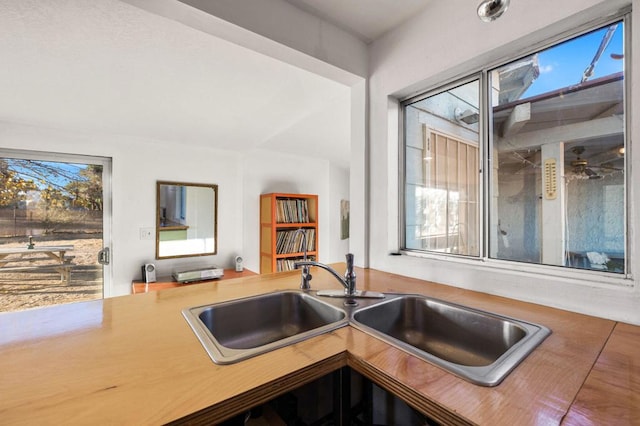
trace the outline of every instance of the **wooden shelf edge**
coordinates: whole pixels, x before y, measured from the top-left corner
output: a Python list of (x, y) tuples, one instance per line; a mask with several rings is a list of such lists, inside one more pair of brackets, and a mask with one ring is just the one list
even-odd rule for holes
[(169, 423), (167, 425), (180, 425), (184, 424), (195, 425), (208, 425), (215, 424), (247, 411), (248, 407), (254, 407), (265, 403), (283, 394), (327, 375), (347, 365), (347, 352), (345, 351), (318, 362), (279, 379), (265, 384), (218, 404)]
[[(281, 223), (277, 222), (273, 225), (277, 228), (312, 228), (317, 227), (317, 222), (292, 223)], [(271, 226), (270, 222), (267, 225)]]
[(270, 198), (270, 197), (281, 198), (289, 198), (293, 199), (304, 198), (312, 198), (317, 197), (317, 194), (310, 194), (288, 193), (280, 193), (274, 192), (276, 193), (269, 193), (261, 194), (261, 197)]
[[(277, 254), (274, 256), (278, 259), (282, 259), (298, 257), (303, 257), (304, 253), (302, 252), (298, 252), (300, 253), (287, 253)], [(308, 251), (307, 254), (308, 258), (310, 256), (315, 256), (317, 255), (316, 251)]]
[(364, 376), (375, 383), (382, 388), (395, 395), (412, 407), (418, 411), (434, 420), (440, 424), (458, 426), (471, 426), (476, 424), (451, 412), (435, 401), (427, 399), (413, 389), (404, 385), (396, 379), (370, 364), (365, 360), (347, 353), (347, 366)]

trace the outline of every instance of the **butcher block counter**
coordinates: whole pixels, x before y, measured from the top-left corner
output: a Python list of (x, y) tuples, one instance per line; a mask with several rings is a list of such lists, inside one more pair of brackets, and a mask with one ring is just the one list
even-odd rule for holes
[[(418, 293), (547, 326), (553, 333), (496, 387), (479, 387), (349, 326), (233, 365), (214, 365), (181, 314), (183, 308), (298, 287), (300, 280), (298, 271), (211, 282), (155, 292), (12, 313), (0, 314), (0, 424), (158, 424), (187, 422), (214, 424), (347, 365), (430, 417), (443, 424), (515, 425), (592, 424), (632, 424), (640, 419), (640, 366), (637, 361), (640, 350), (639, 327), (371, 270), (357, 269), (359, 290)], [(338, 282), (326, 272), (314, 267), (313, 289), (341, 288)]]

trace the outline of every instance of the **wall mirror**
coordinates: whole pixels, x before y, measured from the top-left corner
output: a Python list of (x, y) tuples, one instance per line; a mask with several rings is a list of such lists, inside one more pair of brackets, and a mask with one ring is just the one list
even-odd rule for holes
[(158, 181), (157, 186), (156, 239), (156, 259), (212, 255), (217, 254), (217, 185), (205, 184)]

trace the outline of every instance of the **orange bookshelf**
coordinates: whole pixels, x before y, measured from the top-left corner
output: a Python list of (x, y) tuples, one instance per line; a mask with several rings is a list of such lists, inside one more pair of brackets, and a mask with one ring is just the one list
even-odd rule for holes
[(296, 234), (297, 229), (304, 229), (307, 241), (307, 256), (318, 261), (318, 195), (301, 194), (271, 193), (261, 195), (260, 200), (260, 273), (269, 273), (293, 269), (293, 262), (303, 259), (303, 238), (301, 234)]

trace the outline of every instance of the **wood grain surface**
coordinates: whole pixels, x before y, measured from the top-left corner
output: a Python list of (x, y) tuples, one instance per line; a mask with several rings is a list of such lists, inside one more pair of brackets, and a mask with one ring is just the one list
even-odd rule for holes
[(172, 277), (168, 276), (158, 277), (156, 281), (151, 283), (147, 283), (142, 280), (136, 280), (132, 281), (132, 294), (144, 293), (150, 291), (156, 291), (196, 284), (209, 283), (213, 283), (227, 279), (232, 279), (256, 275), (256, 273), (247, 269), (240, 272), (236, 272), (235, 269), (224, 269), (223, 276), (214, 280), (205, 280), (186, 283), (179, 283)]
[[(233, 365), (214, 365), (180, 313), (183, 308), (297, 287), (300, 280), (298, 271), (190, 285), (161, 291), (0, 315), (0, 416), (2, 424), (117, 424), (216, 423), (339, 368), (348, 365), (443, 424), (479, 424), (496, 425), (559, 424), (568, 412), (566, 424), (584, 424), (583, 419), (597, 419), (597, 424), (607, 424), (623, 415), (639, 417), (637, 398), (624, 393), (632, 390), (638, 396), (638, 364), (628, 357), (630, 352), (638, 354), (639, 328), (601, 319), (371, 270), (357, 269), (358, 289), (418, 293), (548, 326), (553, 333), (498, 386), (491, 388), (476, 386), (349, 326)], [(325, 271), (314, 268), (313, 289), (339, 288), (339, 284)], [(619, 386), (620, 398), (607, 387), (599, 386), (598, 374), (613, 377), (611, 386)]]
[(603, 425), (607, 424), (626, 425), (640, 425), (640, 327), (622, 323), (618, 323), (612, 335), (578, 395), (563, 423), (565, 425)]

